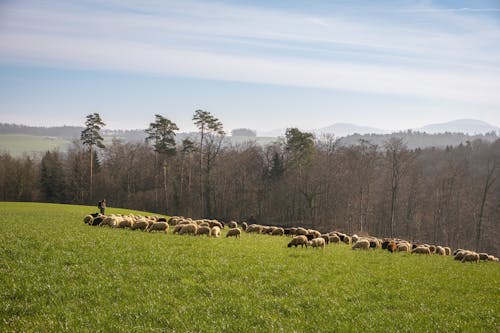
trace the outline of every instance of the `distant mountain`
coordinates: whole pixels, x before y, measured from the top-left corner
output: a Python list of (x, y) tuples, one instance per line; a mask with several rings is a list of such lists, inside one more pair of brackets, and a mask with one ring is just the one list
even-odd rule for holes
[(390, 133), (390, 131), (380, 129), (371, 127), (363, 126), (359, 126), (354, 124), (346, 123), (335, 123), (335, 124), (312, 131), (317, 134), (333, 134), (337, 137), (343, 137), (354, 134), (383, 134)]
[(493, 131), (499, 133), (500, 133), (500, 127), (497, 127), (483, 121), (475, 119), (458, 119), (460, 120), (449, 121), (451, 122), (431, 124), (418, 128), (414, 129), (414, 131), (424, 132), (429, 134), (446, 133), (446, 132), (453, 133), (462, 133), (474, 135), (488, 133)]

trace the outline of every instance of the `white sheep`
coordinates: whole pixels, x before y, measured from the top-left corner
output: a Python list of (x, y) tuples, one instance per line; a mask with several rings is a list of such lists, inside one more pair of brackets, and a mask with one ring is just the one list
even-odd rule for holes
[(183, 225), (179, 232), (179, 235), (190, 234), (195, 235), (197, 231), (198, 227), (197, 224), (192, 223), (194, 224), (189, 224)]
[(310, 245), (314, 248), (320, 248), (324, 249), (326, 244), (325, 239), (321, 237), (317, 237), (319, 238), (315, 238), (310, 241), (309, 244)]
[[(367, 250), (370, 248), (370, 241), (366, 239), (358, 239), (358, 243), (357, 241), (352, 247), (352, 250), (360, 249)], [(348, 237), (347, 235), (346, 237)]]
[(215, 226), (211, 228), (210, 235), (213, 237), (219, 238), (221, 235), (221, 229), (217, 226)]
[(411, 251), (411, 253), (416, 254), (425, 254), (430, 255), (431, 253), (430, 248), (427, 246), (423, 245), (415, 248)]
[(480, 258), (478, 253), (471, 251), (470, 251), (464, 255), (461, 261), (462, 263), (469, 262), (474, 262), (479, 263)]
[(147, 230), (148, 232), (159, 231), (164, 231), (165, 234), (167, 234), (169, 227), (168, 223), (166, 222), (156, 222), (149, 226)]
[(271, 235), (276, 236), (283, 236), (284, 234), (284, 229), (280, 227), (279, 227), (275, 229), (274, 229), (271, 234)]

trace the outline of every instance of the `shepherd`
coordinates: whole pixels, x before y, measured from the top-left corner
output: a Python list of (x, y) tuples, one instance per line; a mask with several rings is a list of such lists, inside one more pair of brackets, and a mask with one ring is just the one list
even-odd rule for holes
[(103, 216), (105, 213), (106, 205), (106, 201), (104, 198), (103, 200), (98, 202), (98, 207), (100, 211), (100, 212)]

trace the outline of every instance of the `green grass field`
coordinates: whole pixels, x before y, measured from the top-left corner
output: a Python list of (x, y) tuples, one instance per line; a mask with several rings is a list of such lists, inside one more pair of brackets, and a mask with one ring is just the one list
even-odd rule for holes
[[(353, 251), (346, 245), (330, 245), (324, 250), (286, 248), (289, 238), (242, 234), (242, 239), (224, 238), (218, 239), (95, 227), (84, 225), (82, 219), (85, 214), (96, 211), (94, 207), (50, 204), (0, 202), (0, 332), (144, 332), (379, 332), (388, 331), (411, 332), (498, 332), (500, 328), (500, 267), (498, 263), (463, 264), (448, 257), (391, 254), (382, 250), (363, 252)], [(124, 212), (129, 210), (109, 209), (109, 213)]]
[(16, 157), (25, 154), (31, 155), (42, 154), (50, 150), (59, 149), (61, 152), (66, 151), (70, 144), (70, 141), (60, 138), (54, 138), (41, 136), (17, 134), (0, 134), (0, 152), (7, 152), (11, 155)]

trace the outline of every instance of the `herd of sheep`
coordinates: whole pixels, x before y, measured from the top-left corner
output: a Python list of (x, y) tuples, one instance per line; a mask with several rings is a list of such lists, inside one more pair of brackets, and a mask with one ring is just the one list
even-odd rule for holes
[[(351, 246), (353, 250), (361, 250), (380, 249), (392, 252), (403, 252), (417, 254), (452, 256), (457, 260), (463, 262), (495, 261), (500, 262), (497, 257), (484, 253), (479, 253), (469, 250), (459, 249), (453, 252), (450, 247), (413, 243), (406, 240), (398, 239), (379, 238), (371, 236), (348, 235), (338, 231), (323, 234), (316, 230), (299, 227), (285, 228), (274, 226), (267, 226), (243, 222), (239, 225), (234, 221), (227, 223), (228, 229), (226, 237), (240, 238), (243, 231), (247, 233), (267, 234), (273, 236), (288, 236), (292, 238), (287, 247), (303, 247), (324, 248), (330, 244), (344, 243)], [(180, 235), (204, 235), (217, 238), (221, 237), (221, 231), (227, 226), (223, 221), (204, 219), (195, 220), (178, 216), (168, 218), (153, 216), (143, 216), (131, 214), (125, 215), (119, 214), (103, 215), (96, 213), (87, 215), (83, 219), (86, 224), (93, 226), (106, 226), (114, 228), (128, 228), (132, 230), (138, 229), (148, 232), (160, 231), (166, 233), (172, 227), (172, 233)]]

